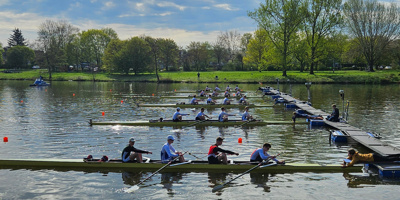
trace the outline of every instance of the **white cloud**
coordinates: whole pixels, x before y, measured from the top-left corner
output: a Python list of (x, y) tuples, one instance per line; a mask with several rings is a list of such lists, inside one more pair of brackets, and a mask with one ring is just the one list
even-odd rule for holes
[(0, 6), (6, 5), (9, 4), (10, 1), (8, 0), (0, 0)]
[(113, 2), (109, 1), (107, 2), (105, 2), (103, 8), (102, 6), (102, 10), (107, 10), (112, 8), (116, 6), (115, 5)]
[(227, 4), (215, 4), (214, 7), (218, 8), (222, 8), (222, 9), (230, 11), (235, 11), (240, 9), (235, 8), (232, 8), (231, 5)]
[(178, 9), (182, 11), (185, 10), (186, 7), (185, 6), (181, 6), (176, 4), (172, 2), (161, 2), (156, 4), (160, 7), (173, 7)]

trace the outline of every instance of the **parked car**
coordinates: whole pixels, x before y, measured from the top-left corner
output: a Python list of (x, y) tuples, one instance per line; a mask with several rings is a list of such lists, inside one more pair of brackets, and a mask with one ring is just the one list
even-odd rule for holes
[(387, 66), (384, 68), (388, 70), (391, 69), (393, 68), (390, 66)]
[(31, 68), (33, 69), (40, 69), (40, 66), (36, 65)]

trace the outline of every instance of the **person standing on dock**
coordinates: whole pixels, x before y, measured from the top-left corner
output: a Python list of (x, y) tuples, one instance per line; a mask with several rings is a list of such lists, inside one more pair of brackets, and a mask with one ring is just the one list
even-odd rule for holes
[(223, 142), (223, 138), (221, 137), (217, 137), (216, 142), (214, 145), (210, 146), (210, 148), (208, 154), (208, 163), (211, 164), (222, 164), (220, 163), (227, 164), (228, 162), (228, 160), (226, 154), (237, 155), (239, 155), (239, 153), (236, 153), (232, 151), (226, 150), (219, 148), (219, 146), (221, 146)]
[(167, 143), (164, 144), (161, 151), (161, 159), (162, 163), (167, 163), (179, 156), (179, 162), (183, 162), (185, 161), (182, 153), (175, 150), (172, 144), (174, 141), (175, 140), (173, 136), (171, 135), (170, 134), (167, 138)]
[(242, 120), (244, 121), (248, 121), (253, 120), (252, 114), (251, 116), (248, 112), (249, 111), (249, 107), (247, 106), (246, 105), (244, 113), (242, 115)]
[(207, 119), (204, 118), (207, 117), (209, 119), (211, 119), (211, 117), (207, 116), (204, 112), (205, 109), (203, 108), (201, 108), (201, 110), (196, 116), (195, 120), (199, 120), (203, 121)]
[(332, 110), (331, 116), (330, 114), (327, 118), (327, 120), (335, 122), (339, 122), (340, 121), (339, 118), (339, 110), (336, 106), (336, 104), (332, 104), (333, 112)]
[(180, 109), (179, 107), (175, 110), (177, 110), (174, 114), (172, 119), (174, 123), (175, 122), (181, 122), (182, 120), (182, 116), (189, 115), (191, 114), (184, 114), (180, 113)]
[(256, 149), (251, 155), (250, 160), (250, 162), (262, 162), (262, 161), (267, 159), (271, 159), (277, 163), (278, 164), (284, 164), (285, 162), (284, 160), (280, 161), (276, 159), (276, 156), (272, 156), (267, 153), (267, 151), (271, 148), (271, 144), (267, 143), (264, 143), (263, 147), (261, 148)]
[(134, 148), (135, 140), (133, 137), (129, 139), (129, 144), (123, 150), (121, 155), (122, 159), (122, 162), (134, 162), (135, 160), (139, 163), (141, 163), (143, 162), (142, 157), (142, 153), (151, 154), (153, 153), (149, 151), (146, 151)]
[(399, 156), (395, 157), (384, 157), (379, 155), (375, 153), (362, 154), (356, 151), (352, 148), (351, 147), (348, 151), (348, 155), (347, 159), (351, 160), (351, 162), (347, 163), (344, 161), (342, 166), (343, 168), (350, 167), (359, 162), (387, 162), (400, 161), (400, 157)]
[(218, 121), (223, 122), (227, 122), (228, 120), (228, 116), (234, 116), (236, 115), (226, 113), (225, 110), (224, 106), (223, 108), (222, 106), (221, 111), (218, 117)]

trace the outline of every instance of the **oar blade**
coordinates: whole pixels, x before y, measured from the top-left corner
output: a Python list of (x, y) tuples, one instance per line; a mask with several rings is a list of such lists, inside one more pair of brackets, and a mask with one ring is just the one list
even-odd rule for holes
[(212, 192), (215, 192), (220, 190), (225, 187), (223, 186), (225, 185), (219, 185), (217, 186), (212, 189)]
[(137, 185), (135, 185), (131, 187), (123, 191), (127, 193), (132, 193), (138, 190), (139, 189), (141, 188)]

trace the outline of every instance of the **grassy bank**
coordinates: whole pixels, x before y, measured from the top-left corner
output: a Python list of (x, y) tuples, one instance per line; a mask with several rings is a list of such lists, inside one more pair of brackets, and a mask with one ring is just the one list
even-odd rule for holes
[[(292, 82), (303, 83), (307, 82), (320, 83), (400, 83), (400, 71), (392, 70), (384, 70), (375, 72), (351, 71), (324, 71), (315, 72), (315, 75), (311, 75), (307, 72), (287, 71), (287, 77), (283, 77), (281, 71), (266, 71), (260, 72), (256, 71), (248, 72), (229, 72), (223, 71), (201, 72), (199, 79), (197, 76), (197, 72), (163, 72), (159, 73), (161, 83), (162, 82), (190, 82), (217, 83), (275, 83), (277, 78), (282, 82), (286, 82), (288, 79)], [(52, 74), (52, 81), (67, 81), (71, 80), (76, 81), (108, 81), (137, 82), (141, 81), (156, 82), (157, 79), (155, 74), (125, 75), (118, 74), (98, 73), (97, 74), (76, 72), (58, 72)], [(34, 70), (22, 71), (18, 73), (0, 73), (0, 80), (34, 80), (41, 75), (47, 80), (49, 76), (47, 70), (41, 69), (39, 70)]]

